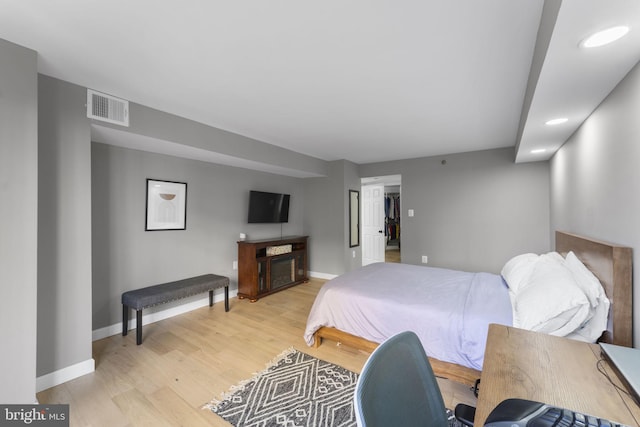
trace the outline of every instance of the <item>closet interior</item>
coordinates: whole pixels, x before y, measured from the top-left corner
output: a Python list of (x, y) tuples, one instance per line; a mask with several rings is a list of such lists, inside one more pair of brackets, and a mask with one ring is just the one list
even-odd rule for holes
[(398, 251), (398, 260), (401, 246), (401, 227), (400, 220), (401, 216), (400, 203), (400, 190), (399, 186), (385, 186), (385, 226), (386, 248), (387, 253), (386, 257), (392, 256), (388, 251)]

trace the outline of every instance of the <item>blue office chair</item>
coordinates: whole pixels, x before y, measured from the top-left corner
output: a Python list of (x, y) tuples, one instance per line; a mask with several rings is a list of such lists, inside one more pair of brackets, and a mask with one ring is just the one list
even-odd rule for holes
[(445, 427), (449, 425), (445, 407), (439, 387), (423, 347), (415, 333), (407, 331), (398, 334), (388, 339), (375, 349), (365, 363), (356, 385), (354, 399), (357, 424), (361, 427), (422, 427)]

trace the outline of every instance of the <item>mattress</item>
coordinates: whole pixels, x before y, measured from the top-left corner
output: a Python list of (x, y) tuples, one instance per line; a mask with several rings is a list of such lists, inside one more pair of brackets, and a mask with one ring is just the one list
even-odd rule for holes
[(489, 323), (512, 325), (512, 308), (507, 285), (500, 275), (488, 273), (473, 273), (440, 268), (393, 263), (374, 263), (340, 276), (325, 283), (317, 295), (308, 318), (304, 338), (308, 345), (313, 345), (315, 331), (324, 326), (337, 328), (342, 331), (378, 343), (402, 331), (411, 330), (417, 334), (428, 356), (481, 371)]

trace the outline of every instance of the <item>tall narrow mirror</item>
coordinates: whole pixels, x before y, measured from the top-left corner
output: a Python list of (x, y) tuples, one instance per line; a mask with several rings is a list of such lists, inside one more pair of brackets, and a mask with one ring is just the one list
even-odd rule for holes
[(360, 235), (359, 224), (360, 211), (359, 200), (359, 191), (355, 190), (349, 190), (349, 211), (350, 231), (349, 235), (350, 237), (349, 242), (350, 247), (354, 247), (359, 246)]

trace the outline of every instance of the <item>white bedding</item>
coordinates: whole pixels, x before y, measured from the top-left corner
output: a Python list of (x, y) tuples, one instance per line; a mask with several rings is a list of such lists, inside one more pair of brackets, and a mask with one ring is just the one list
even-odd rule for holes
[(501, 276), (487, 273), (472, 273), (422, 266), (388, 263), (375, 263), (345, 274), (327, 282), (320, 291), (309, 314), (304, 337), (308, 345), (313, 345), (313, 333), (322, 326), (334, 327), (342, 331), (379, 343), (401, 331), (412, 330), (418, 335), (428, 355), (437, 359), (481, 370), (488, 327), (489, 323), (512, 324), (512, 309), (508, 289)]
[(506, 263), (500, 275), (485, 273), (472, 273), (446, 269), (395, 263), (375, 263), (345, 274), (327, 282), (320, 290), (309, 315), (304, 337), (308, 345), (313, 345), (315, 331), (324, 326), (333, 327), (347, 333), (378, 343), (402, 331), (410, 330), (418, 334), (428, 356), (481, 371), (489, 323), (497, 323), (590, 342), (595, 342), (606, 328), (609, 309), (609, 302), (597, 278), (570, 252), (565, 260), (559, 253), (551, 252), (543, 255), (525, 254), (514, 257)]

